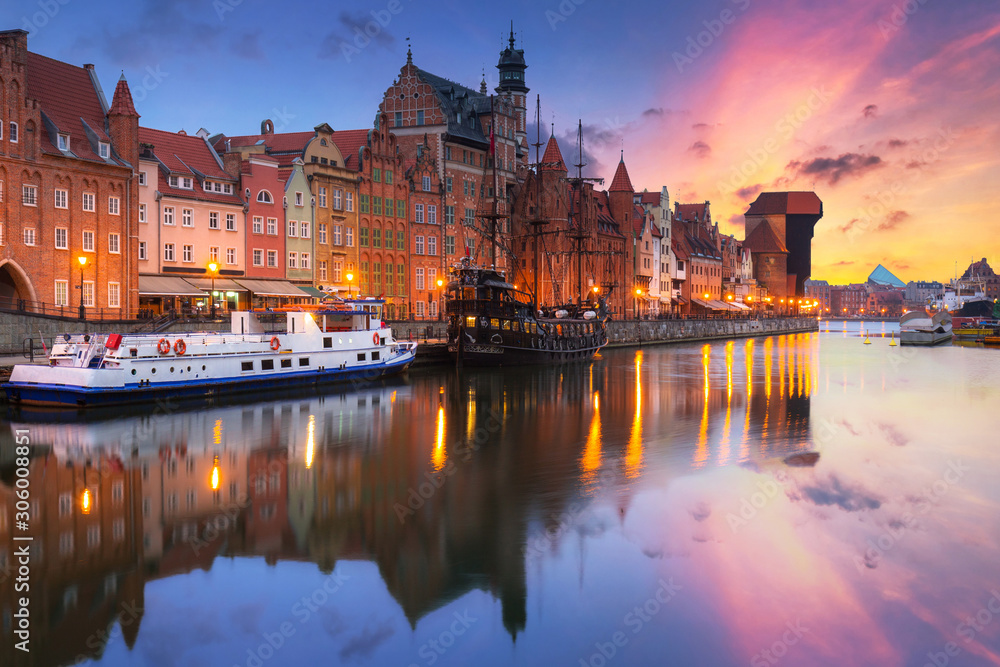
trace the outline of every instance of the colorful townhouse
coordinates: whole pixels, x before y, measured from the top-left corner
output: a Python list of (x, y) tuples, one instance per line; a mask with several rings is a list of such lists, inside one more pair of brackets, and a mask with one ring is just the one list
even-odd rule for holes
[[(358, 255), (357, 237), (358, 155), (361, 146), (367, 142), (368, 130), (334, 131), (326, 122), (317, 126), (310, 132), (275, 133), (272, 120), (264, 120), (261, 125), (261, 134), (236, 136), (216, 135), (211, 138), (212, 144), (225, 160), (227, 155), (246, 159), (249, 155), (262, 153), (276, 159), (283, 178), (292, 174), (295, 159), (301, 160), (307, 188), (300, 183), (291, 190), (294, 207), (294, 192), (308, 193), (312, 211), (309, 219), (310, 249), (305, 249), (301, 233), (302, 211), (288, 217), (286, 208), (280, 220), (282, 244), (291, 239), (294, 248), (282, 247), (280, 264), (285, 276), (314, 296), (320, 291), (345, 294), (352, 291), (356, 296), (358, 285), (357, 269)], [(289, 219), (299, 223), (295, 237), (289, 237)], [(308, 273), (301, 266), (301, 252), (307, 252)], [(295, 268), (288, 267), (292, 259), (289, 252), (294, 252)], [(347, 275), (353, 276), (353, 285), (349, 284)], [(283, 204), (282, 194), (276, 201)]]
[[(152, 294), (146, 289), (144, 304), (155, 311), (159, 300), (159, 307), (166, 310), (177, 308), (185, 314), (210, 312), (213, 298), (217, 311), (247, 307), (249, 291), (233, 279), (246, 276), (245, 210), (238, 178), (226, 172), (221, 159), (206, 139), (207, 133), (191, 135), (139, 127), (145, 185), (140, 185), (146, 222), (139, 224), (140, 258), (140, 270), (147, 284), (165, 282), (154, 278), (176, 278), (203, 293), (196, 297), (193, 292), (172, 295)], [(182, 292), (183, 284), (173, 281), (168, 287), (177, 286), (176, 292)]]
[(109, 319), (133, 317), (137, 310), (139, 291), (136, 276), (137, 191), (135, 174), (138, 162), (138, 118), (127, 82), (120, 78), (109, 108), (93, 65), (78, 67), (27, 51), (27, 31), (0, 31), (0, 303), (2, 307)]
[(315, 202), (310, 190), (310, 183), (304, 172), (304, 162), (298, 157), (293, 160), (291, 168), (279, 170), (279, 176), (285, 183), (282, 205), (285, 216), (286, 278), (294, 284), (311, 287), (313, 282), (313, 232), (315, 216)]
[(408, 184), (405, 175), (403, 155), (397, 148), (396, 136), (387, 130), (388, 117), (381, 113), (365, 145), (361, 147), (359, 155), (359, 286), (361, 295), (379, 297), (386, 299), (386, 319), (405, 319), (410, 311), (407, 269)]

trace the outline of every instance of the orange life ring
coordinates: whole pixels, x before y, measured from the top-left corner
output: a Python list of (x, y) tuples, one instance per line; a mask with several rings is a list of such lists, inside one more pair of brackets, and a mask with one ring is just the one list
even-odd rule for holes
[(373, 333), (373, 341), (375, 345), (379, 345), (380, 343), (380, 338), (378, 332)]
[(280, 342), (277, 336), (274, 336), (270, 341), (270, 348), (276, 352), (280, 347)]
[(170, 350), (170, 343), (165, 338), (161, 338), (158, 342), (157, 347), (159, 354), (167, 354)]
[(186, 350), (186, 342), (182, 339), (177, 339), (174, 344), (173, 349), (177, 355), (183, 355)]

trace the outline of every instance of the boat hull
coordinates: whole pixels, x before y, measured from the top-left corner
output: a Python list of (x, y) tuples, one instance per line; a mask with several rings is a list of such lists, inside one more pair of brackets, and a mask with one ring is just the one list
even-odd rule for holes
[(943, 332), (912, 331), (900, 330), (900, 345), (927, 346), (932, 346), (951, 341), (953, 336), (951, 331)]
[[(3, 389), (9, 401), (14, 404), (51, 407), (92, 407), (160, 400), (164, 398), (177, 399), (203, 399), (228, 394), (266, 392), (340, 382), (366, 382), (399, 374), (405, 371), (413, 361), (415, 354), (411, 352), (380, 364), (355, 367), (313, 369), (308, 371), (279, 373), (229, 378), (209, 378), (159, 383), (148, 385), (134, 383), (117, 386), (96, 386), (36, 381), (14, 381), (3, 384)], [(44, 373), (49, 368), (40, 366), (39, 372)], [(44, 380), (44, 374), (39, 379)]]
[(471, 366), (507, 366), (564, 363), (592, 360), (602, 346), (575, 349), (554, 350), (526, 348), (489, 344), (466, 344), (460, 352), (457, 345), (452, 343), (447, 347), (451, 356), (456, 362)]

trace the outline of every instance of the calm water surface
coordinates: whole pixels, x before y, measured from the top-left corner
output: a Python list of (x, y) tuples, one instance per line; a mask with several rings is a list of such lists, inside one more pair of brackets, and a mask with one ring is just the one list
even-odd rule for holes
[[(28, 429), (35, 448), (30, 474), (33, 495), (32, 654), (12, 648), (13, 578), (0, 576), (3, 665), (97, 664), (150, 666), (381, 665), (993, 665), (1000, 664), (1000, 447), (1000, 351), (971, 347), (903, 348), (890, 346), (891, 324), (866, 324), (872, 344), (863, 345), (859, 323), (830, 322), (815, 334), (609, 351), (590, 365), (493, 371), (418, 370), (396, 383), (242, 404), (187, 407), (163, 404), (140, 411), (59, 420), (11, 412), (0, 440), (0, 567), (12, 566), (13, 430)], [(83, 489), (91, 489), (89, 513), (82, 511)]]

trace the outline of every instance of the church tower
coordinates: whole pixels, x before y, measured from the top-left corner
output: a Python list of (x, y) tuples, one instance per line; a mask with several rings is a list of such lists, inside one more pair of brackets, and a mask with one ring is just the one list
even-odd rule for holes
[(526, 130), (527, 114), (526, 97), (529, 90), (525, 83), (525, 71), (527, 67), (525, 62), (523, 49), (515, 49), (515, 41), (512, 22), (511, 27), (508, 47), (500, 52), (500, 58), (496, 67), (499, 71), (499, 84), (495, 90), (498, 94), (509, 98), (516, 110), (517, 120), (516, 139), (519, 144), (527, 146)]

